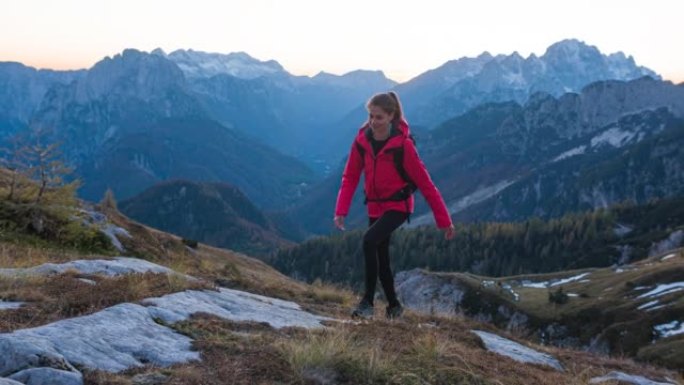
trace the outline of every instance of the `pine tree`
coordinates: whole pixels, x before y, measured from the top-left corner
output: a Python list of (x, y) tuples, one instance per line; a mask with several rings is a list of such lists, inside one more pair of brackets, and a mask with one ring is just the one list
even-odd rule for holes
[(73, 172), (73, 169), (67, 166), (63, 159), (60, 149), (61, 143), (57, 142), (50, 142), (48, 132), (41, 129), (34, 129), (31, 133), (31, 137), (28, 144), (23, 152), (23, 157), (29, 169), (27, 169), (29, 177), (38, 183), (38, 191), (34, 201), (37, 204), (42, 202), (47, 192), (53, 192), (53, 200), (62, 202), (74, 199), (76, 189), (77, 189), (81, 181), (75, 180), (67, 184), (64, 179)]

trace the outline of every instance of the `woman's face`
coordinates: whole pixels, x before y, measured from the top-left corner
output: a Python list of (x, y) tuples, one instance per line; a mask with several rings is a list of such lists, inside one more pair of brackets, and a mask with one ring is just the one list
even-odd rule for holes
[(369, 114), (368, 122), (372, 129), (382, 129), (388, 127), (393, 118), (393, 114), (388, 114), (381, 108), (377, 106), (371, 105), (368, 110)]

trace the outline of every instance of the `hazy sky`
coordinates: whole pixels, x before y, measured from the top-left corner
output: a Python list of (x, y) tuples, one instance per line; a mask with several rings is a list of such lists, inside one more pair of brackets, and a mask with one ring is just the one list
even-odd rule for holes
[(684, 82), (684, 33), (682, 27), (684, 0), (469, 0), (233, 0), (2, 0), (0, 19), (0, 61), (17, 61), (39, 68), (69, 69), (88, 68), (106, 56), (112, 56), (130, 47), (146, 51), (159, 47), (168, 52), (181, 48), (223, 53), (243, 51), (260, 60), (276, 59), (290, 73), (312, 75), (322, 71), (339, 74), (358, 69), (381, 70), (392, 79), (404, 81), (453, 59), (476, 56), (484, 51), (494, 54), (509, 54), (516, 50), (525, 57), (532, 53), (542, 55), (548, 46), (562, 39), (575, 38), (597, 47), (605, 54), (621, 51), (634, 57), (637, 62), (676, 82)]

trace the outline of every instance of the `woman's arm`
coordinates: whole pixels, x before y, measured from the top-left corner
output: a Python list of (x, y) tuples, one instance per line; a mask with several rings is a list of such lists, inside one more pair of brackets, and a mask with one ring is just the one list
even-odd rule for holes
[(434, 184), (424, 164), (418, 155), (416, 148), (412, 140), (404, 140), (404, 167), (408, 175), (414, 182), (425, 198), (432, 209), (434, 217), (438, 227), (449, 231), (449, 234), (444, 234), (449, 238), (453, 237), (453, 227), (451, 219), (443, 199), (439, 191)]
[[(354, 193), (358, 185), (361, 173), (363, 169), (363, 161), (362, 156), (356, 147), (356, 143), (354, 142), (351, 149), (344, 171), (343, 171), (341, 184), (337, 198), (335, 212), (335, 218), (341, 217), (345, 217), (348, 213)], [(341, 222), (341, 227), (338, 223), (338, 219), (335, 219), (335, 223), (337, 227), (343, 228), (343, 219)]]

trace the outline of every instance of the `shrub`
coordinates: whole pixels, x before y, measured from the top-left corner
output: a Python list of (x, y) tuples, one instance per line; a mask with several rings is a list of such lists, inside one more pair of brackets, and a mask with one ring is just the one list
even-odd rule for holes
[(36, 204), (15, 203), (4, 200), (0, 202), (0, 234), (8, 239), (23, 239), (31, 243), (42, 243), (46, 246), (61, 248), (73, 249), (84, 252), (95, 253), (109, 253), (115, 251), (109, 238), (95, 227), (84, 223), (76, 215), (72, 207), (64, 206), (51, 206)]
[(193, 239), (189, 239), (183, 238), (182, 241), (182, 243), (189, 247), (193, 249), (197, 249), (198, 245), (198, 241)]
[(563, 291), (562, 287), (560, 287), (554, 292), (549, 292), (549, 302), (561, 305), (559, 304), (564, 304), (568, 302), (569, 298), (567, 294), (563, 292)]

